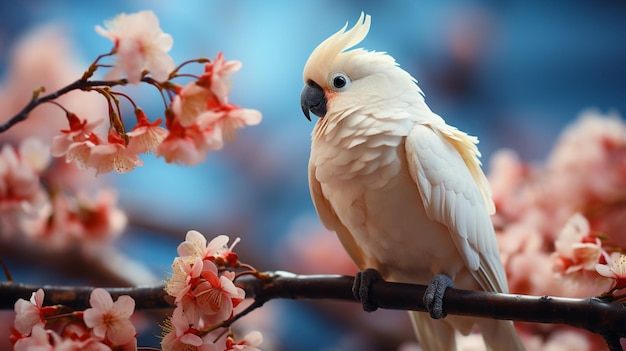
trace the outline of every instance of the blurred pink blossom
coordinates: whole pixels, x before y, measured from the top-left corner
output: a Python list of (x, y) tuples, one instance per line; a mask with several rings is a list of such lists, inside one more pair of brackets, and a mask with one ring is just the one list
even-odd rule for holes
[(263, 341), (263, 337), (261, 333), (257, 331), (252, 331), (244, 336), (244, 337), (241, 341), (237, 342), (230, 336), (227, 337), (226, 344), (226, 349), (223, 351), (261, 351), (255, 346), (259, 346)]
[(0, 151), (0, 232), (4, 239), (8, 239), (19, 233), (32, 234), (38, 228), (37, 223), (40, 217), (44, 213), (49, 202), (48, 195), (40, 182), (40, 173), (46, 167), (48, 150), (35, 137), (22, 141), (18, 150), (9, 144), (3, 145)]
[(43, 325), (37, 325), (33, 326), (31, 335), (21, 339), (17, 340), (14, 346), (13, 351), (29, 351), (33, 350), (48, 351), (53, 351), (55, 350), (54, 346), (50, 343), (50, 339), (56, 340), (60, 341), (60, 337), (53, 331), (46, 330)]
[[(46, 92), (53, 92), (73, 82), (81, 76), (87, 64), (80, 61), (81, 54), (67, 39), (71, 37), (63, 26), (56, 24), (48, 24), (34, 28), (21, 38), (11, 50), (9, 64), (7, 68), (5, 77), (0, 84), (0, 105), (3, 109), (3, 116), (8, 117), (17, 113), (29, 103), (35, 89), (43, 86)], [(17, 141), (33, 136), (39, 137), (45, 144), (49, 144), (49, 140), (61, 129), (67, 126), (65, 112), (58, 107), (51, 104), (42, 104), (30, 113), (28, 119), (15, 125), (9, 132), (0, 135), (0, 143), (8, 140)], [(72, 91), (54, 100), (80, 116), (86, 116), (89, 121), (104, 118), (107, 114), (106, 101), (96, 92)]]
[(582, 270), (593, 271), (595, 267), (600, 261), (603, 256), (608, 257), (602, 248), (601, 242), (599, 238), (592, 235), (589, 226), (588, 220), (580, 213), (575, 213), (566, 223), (555, 242), (555, 251), (552, 255), (554, 271), (562, 275), (568, 275)]
[[(610, 281), (595, 271), (597, 266), (606, 277), (612, 266), (607, 262), (609, 253), (622, 251), (626, 246), (626, 232), (622, 223), (626, 216), (626, 124), (617, 115), (605, 115), (593, 110), (582, 112), (578, 119), (564, 130), (544, 164), (523, 162), (513, 151), (507, 150), (496, 153), (490, 165), (489, 176), (497, 209), (493, 219), (511, 293), (576, 297), (600, 296), (609, 287)], [(559, 326), (518, 324), (519, 329), (529, 350), (594, 350), (605, 347), (603, 340), (596, 335)]]
[[(101, 243), (122, 233), (128, 220), (123, 212), (116, 207), (117, 197), (111, 190), (102, 189), (96, 192), (95, 197), (88, 196), (82, 192), (63, 188), (62, 184), (48, 178), (57, 171), (57, 163), (50, 163), (50, 149), (35, 138), (28, 138), (23, 140), (17, 150), (10, 144), (5, 144), (0, 152), (0, 230), (5, 240), (12, 238), (16, 235), (23, 235), (20, 239), (12, 241), (13, 244), (21, 244), (27, 241), (49, 250), (67, 249), (90, 243)], [(81, 121), (76, 118), (76, 124), (84, 127), (90, 124), (85, 120)], [(71, 176), (73, 171), (68, 169), (69, 173), (59, 172), (60, 176)]]
[(302, 274), (339, 274), (354, 275), (358, 270), (355, 265), (342, 246), (336, 235), (323, 227), (317, 218), (302, 217), (294, 220), (288, 232), (286, 237), (276, 249), (276, 253), (272, 256), (278, 260), (276, 264), (289, 267), (294, 272)]
[(133, 14), (120, 14), (110, 21), (105, 22), (106, 29), (99, 26), (95, 27), (97, 33), (112, 40), (115, 46), (115, 53), (119, 56), (116, 66), (107, 74), (106, 79), (111, 80), (120, 79), (125, 72), (130, 84), (136, 84), (140, 82), (143, 70), (147, 69), (153, 78), (159, 83), (168, 80), (169, 74), (176, 68), (173, 59), (166, 53), (173, 47), (173, 39), (170, 35), (163, 32), (159, 25), (159, 20), (152, 11), (141, 11)]
[(93, 197), (82, 192), (72, 196), (58, 194), (53, 198), (52, 209), (52, 217), (43, 231), (35, 235), (35, 237), (48, 239), (48, 243), (52, 248), (61, 249), (69, 249), (78, 245), (101, 244), (120, 235), (127, 224), (127, 217), (117, 206), (117, 195), (111, 189), (99, 189)]

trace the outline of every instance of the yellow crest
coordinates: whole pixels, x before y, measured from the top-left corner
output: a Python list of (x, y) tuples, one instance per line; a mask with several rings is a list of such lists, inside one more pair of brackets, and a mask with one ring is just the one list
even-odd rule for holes
[(340, 30), (325, 40), (315, 48), (306, 63), (303, 75), (305, 82), (309, 79), (317, 80), (318, 79), (325, 80), (325, 76), (321, 70), (325, 67), (328, 67), (334, 60), (338, 58), (341, 53), (361, 42), (367, 35), (369, 31), (371, 23), (371, 15), (366, 15), (362, 12), (356, 24), (349, 30), (347, 30), (348, 23)]

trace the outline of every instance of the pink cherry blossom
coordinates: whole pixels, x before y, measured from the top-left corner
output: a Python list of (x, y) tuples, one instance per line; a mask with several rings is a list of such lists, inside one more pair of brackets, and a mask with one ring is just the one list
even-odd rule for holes
[(142, 11), (131, 14), (120, 14), (111, 21), (105, 23), (106, 30), (99, 26), (95, 28), (97, 32), (113, 41), (115, 46), (115, 51), (118, 55), (118, 60), (116, 65), (107, 75), (106, 79), (119, 79), (125, 73), (130, 84), (138, 84), (142, 77), (142, 70), (147, 69), (156, 81), (161, 82), (168, 80), (169, 74), (176, 68), (173, 60), (167, 53), (173, 46), (172, 36), (164, 33), (160, 27), (158, 19), (152, 11)]
[(108, 143), (96, 145), (91, 149), (88, 161), (88, 165), (96, 169), (96, 175), (110, 172), (114, 170), (122, 174), (132, 171), (135, 166), (142, 166), (143, 162), (138, 158), (137, 154), (128, 151), (125, 143), (117, 132), (112, 127), (109, 132)]
[(37, 325), (44, 326), (45, 324), (45, 320), (42, 313), (43, 307), (44, 292), (43, 289), (39, 289), (35, 292), (33, 292), (29, 301), (22, 299), (18, 299), (15, 304), (16, 317), (14, 321), (14, 326), (16, 330), (25, 335), (30, 334), (33, 327)]
[(223, 104), (227, 102), (228, 94), (231, 88), (231, 81), (230, 76), (242, 67), (242, 63), (239, 61), (226, 61), (221, 51), (214, 60), (205, 65), (205, 73), (200, 77), (199, 81), (201, 85), (208, 86), (218, 100)]
[(205, 280), (200, 283), (194, 288), (192, 293), (195, 298), (197, 308), (205, 315), (205, 319), (211, 323), (218, 323), (228, 319), (232, 316), (233, 310), (245, 297), (245, 292), (240, 288), (235, 286), (233, 282), (235, 274), (227, 271), (218, 276), (217, 267), (211, 262), (205, 261), (204, 268), (202, 272), (202, 276)]
[(190, 292), (192, 287), (200, 276), (202, 272), (203, 266), (202, 259), (199, 257), (176, 257), (172, 264), (173, 276), (167, 281), (165, 289), (169, 295), (176, 297), (176, 303), (182, 301), (183, 297)]
[(191, 166), (201, 163), (206, 158), (206, 152), (199, 150), (193, 140), (189, 138), (182, 138), (173, 137), (169, 138), (166, 138), (162, 144), (158, 147), (157, 154), (164, 158), (167, 163), (185, 164)]
[(165, 157), (167, 162), (183, 163), (189, 165), (194, 165), (202, 161), (210, 151), (222, 149), (225, 141), (234, 139), (234, 131), (247, 125), (255, 125), (261, 122), (262, 117), (259, 111), (251, 109), (244, 109), (217, 99), (215, 94), (202, 83), (209, 79), (201, 77), (198, 82), (191, 82), (181, 89), (172, 102), (166, 125), (170, 132), (167, 138), (162, 142), (157, 151), (157, 155)]
[(200, 128), (204, 129), (210, 126), (219, 126), (219, 139), (229, 141), (234, 139), (235, 134), (235, 130), (248, 125), (256, 125), (262, 121), (262, 115), (258, 110), (250, 109), (244, 109), (231, 104), (226, 104), (216, 108), (205, 112), (198, 116), (198, 121)]
[(89, 308), (84, 311), (84, 322), (89, 328), (93, 328), (92, 332), (94, 336), (104, 339), (105, 338), (115, 345), (123, 345), (129, 343), (135, 337), (136, 331), (129, 318), (134, 312), (135, 302), (131, 297), (125, 295), (120, 296), (114, 303), (110, 294), (105, 290), (101, 288), (97, 288), (92, 291), (90, 299), (90, 304), (93, 308)]
[(187, 127), (192, 125), (196, 122), (197, 118), (202, 112), (218, 107), (219, 103), (212, 91), (197, 83), (192, 81), (184, 86), (178, 93), (173, 100), (171, 106), (172, 111), (175, 115), (178, 121), (182, 126)]
[(83, 170), (87, 169), (91, 167), (90, 161), (91, 153), (92, 149), (97, 145), (103, 144), (106, 142), (101, 137), (96, 134), (92, 133), (87, 140), (78, 142), (71, 143), (67, 150), (65, 154), (67, 163), (74, 161), (78, 168)]
[(181, 307), (176, 307), (170, 319), (170, 324), (166, 326), (166, 333), (161, 342), (162, 351), (189, 351), (193, 350), (202, 351), (218, 351), (214, 344), (210, 341), (208, 333), (205, 337), (199, 337), (199, 331), (190, 327), (190, 323), (183, 311)]
[(177, 251), (180, 256), (190, 256), (199, 257), (203, 260), (216, 256), (227, 250), (228, 248), (227, 244), (229, 240), (229, 237), (225, 235), (220, 235), (211, 240), (208, 244), (206, 239), (203, 234), (195, 230), (191, 230), (186, 233), (185, 241), (178, 245)]
[(207, 244), (206, 239), (202, 234), (194, 230), (192, 230), (187, 233), (185, 241), (178, 246), (177, 250), (179, 255), (184, 257), (185, 256), (199, 257), (205, 260), (209, 260), (220, 266), (236, 267), (238, 260), (238, 255), (233, 250), (234, 246), (241, 240), (237, 237), (233, 242), (230, 247), (227, 246), (229, 239), (229, 237), (225, 235), (219, 235), (213, 239)]
[(97, 144), (99, 140), (96, 135), (92, 135), (95, 129), (103, 123), (104, 119), (100, 119), (90, 122), (85, 119), (81, 119), (76, 115), (70, 112), (67, 116), (70, 128), (66, 130), (61, 130), (61, 135), (58, 135), (53, 138), (51, 146), (51, 154), (55, 157), (60, 157), (67, 154), (72, 144), (90, 141), (94, 144)]
[(168, 126), (170, 133), (159, 146), (157, 150), (157, 155), (165, 158), (166, 162), (171, 163), (185, 164), (192, 166), (198, 164), (204, 160), (209, 152), (222, 148), (223, 144), (221, 140), (215, 136), (221, 136), (220, 132), (213, 127), (202, 129), (196, 124), (186, 127), (181, 126), (176, 120)]
[(244, 336), (243, 340), (239, 342), (235, 342), (235, 340), (229, 335), (226, 341), (226, 349), (223, 351), (261, 351), (257, 348), (263, 341), (263, 337), (261, 333), (257, 331), (252, 331)]
[(149, 152), (150, 153), (155, 153), (158, 147), (167, 136), (169, 132), (165, 129), (159, 126), (161, 123), (161, 119), (158, 119), (154, 122), (150, 122), (144, 112), (139, 108), (135, 111), (137, 118), (137, 125), (127, 134), (130, 138), (127, 149), (130, 154), (136, 154)]
[(234, 130), (247, 125), (253, 125), (259, 123), (261, 119), (260, 111), (249, 109), (242, 109), (233, 105), (226, 105), (212, 110), (206, 111), (197, 116), (197, 120), (191, 126), (185, 127), (174, 121), (169, 126), (170, 134), (159, 146), (157, 154), (164, 157), (166, 162), (183, 163), (189, 165), (194, 165), (203, 161), (209, 152), (221, 149), (224, 144), (224, 140), (229, 141), (234, 138)]
[(616, 280), (615, 281), (615, 289), (622, 289), (626, 287), (626, 255), (616, 252), (610, 255), (610, 257), (607, 264), (596, 264), (595, 269), (601, 276)]

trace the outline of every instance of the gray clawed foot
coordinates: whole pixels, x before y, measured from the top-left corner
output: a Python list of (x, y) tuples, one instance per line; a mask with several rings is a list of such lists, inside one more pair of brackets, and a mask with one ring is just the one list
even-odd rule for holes
[(370, 287), (374, 282), (383, 280), (382, 276), (377, 270), (373, 269), (368, 269), (357, 273), (355, 277), (352, 289), (352, 292), (356, 300), (360, 301), (363, 307), (364, 311), (368, 312), (372, 312), (378, 309), (378, 305), (371, 300), (370, 293)]
[(423, 299), (426, 308), (433, 319), (439, 319), (444, 318), (446, 314), (443, 309), (443, 298), (446, 288), (454, 288), (454, 284), (451, 278), (444, 274), (439, 274), (433, 277), (425, 292)]

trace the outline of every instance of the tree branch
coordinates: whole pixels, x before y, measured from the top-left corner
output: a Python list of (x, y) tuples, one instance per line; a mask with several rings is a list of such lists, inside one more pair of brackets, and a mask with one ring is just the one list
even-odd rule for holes
[(39, 97), (35, 93), (28, 104), (18, 113), (6, 122), (0, 125), (0, 133), (4, 132), (16, 124), (25, 120), (28, 116), (35, 108), (43, 103), (53, 100), (71, 91), (80, 89), (81, 90), (87, 90), (92, 87), (103, 86), (107, 86), (111, 87), (119, 85), (127, 85), (127, 80), (123, 79), (112, 81), (91, 81), (79, 79), (68, 85), (52, 93)]
[[(63, 286), (45, 285), (41, 286), (24, 284), (12, 282), (0, 282), (0, 310), (8, 310), (13, 309), (16, 301), (21, 298), (26, 300), (30, 299), (32, 293), (41, 288), (45, 293), (44, 306), (57, 305), (63, 305), (76, 310), (83, 310), (90, 307), (89, 302), (90, 294), (96, 288), (91, 286)], [(135, 309), (138, 310), (173, 308), (168, 295), (165, 291), (163, 285), (155, 285), (153, 286), (120, 287), (106, 288), (112, 296), (114, 300), (121, 295), (130, 295), (136, 302)]]
[[(526, 322), (567, 325), (588, 330), (604, 337), (611, 350), (621, 350), (619, 339), (626, 336), (626, 309), (621, 303), (604, 301), (598, 298), (565, 298), (559, 297), (504, 294), (454, 289), (448, 289), (444, 296), (444, 307), (447, 314)], [(356, 302), (352, 292), (354, 277), (337, 275), (297, 275), (287, 272), (266, 272), (267, 279), (259, 279), (252, 276), (242, 276), (236, 280), (236, 285), (244, 289), (247, 297), (254, 298), (256, 302), (245, 312), (247, 313), (273, 299), (326, 299)], [(427, 286), (377, 281), (371, 285), (370, 295), (372, 302), (385, 309), (426, 311), (422, 298)], [(107, 289), (115, 298), (120, 295), (129, 295), (136, 300), (136, 309), (172, 308), (161, 285), (145, 287), (119, 288)], [(43, 286), (46, 296), (45, 304), (61, 304), (78, 309), (88, 308), (89, 295), (93, 287), (73, 287)], [(0, 285), (0, 309), (11, 309), (18, 298), (29, 299), (32, 292), (41, 287), (5, 282)]]

